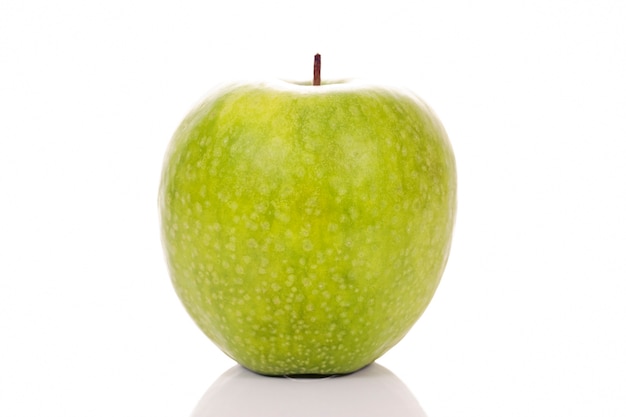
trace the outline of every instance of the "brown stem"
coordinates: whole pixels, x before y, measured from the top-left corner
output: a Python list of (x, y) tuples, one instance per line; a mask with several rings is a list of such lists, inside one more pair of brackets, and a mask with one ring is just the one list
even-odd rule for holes
[(314, 58), (314, 70), (313, 85), (318, 87), (321, 83), (321, 74), (320, 76), (321, 70), (321, 56), (320, 54), (316, 54)]

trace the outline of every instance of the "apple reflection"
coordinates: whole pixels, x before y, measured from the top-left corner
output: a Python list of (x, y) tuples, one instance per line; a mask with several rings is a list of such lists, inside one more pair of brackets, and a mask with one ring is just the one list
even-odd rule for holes
[(331, 416), (335, 417), (352, 416), (366, 417), (370, 416), (381, 417), (427, 417), (418, 402), (403, 382), (385, 367), (375, 363), (355, 373), (343, 376), (316, 378), (267, 377), (253, 373), (238, 365), (231, 368), (218, 378), (203, 396), (192, 413), (192, 417), (207, 417), (211, 416), (230, 417), (284, 417)]

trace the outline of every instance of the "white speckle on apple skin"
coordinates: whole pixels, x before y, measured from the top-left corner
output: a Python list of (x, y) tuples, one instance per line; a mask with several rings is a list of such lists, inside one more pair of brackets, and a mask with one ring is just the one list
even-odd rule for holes
[(160, 206), (164, 245), (174, 287), (195, 322), (220, 348), (250, 370), (266, 374), (336, 374), (351, 372), (369, 364), (399, 341), (423, 312), (434, 293), (447, 260), (456, 204), (456, 181), (453, 155), (442, 127), (429, 110), (412, 98), (379, 92), (331, 95), (267, 94), (252, 87), (236, 87), (220, 98), (209, 99), (192, 112), (176, 133), (167, 156), (160, 191)]

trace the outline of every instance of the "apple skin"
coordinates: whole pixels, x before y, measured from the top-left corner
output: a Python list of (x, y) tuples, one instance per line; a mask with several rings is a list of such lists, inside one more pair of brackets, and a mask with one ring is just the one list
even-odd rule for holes
[(221, 350), (248, 369), (264, 375), (347, 374), (369, 365), (402, 339), (427, 307), (439, 283), (449, 255), (456, 210), (456, 172), (454, 154), (442, 124), (425, 103), (411, 93), (349, 81), (315, 86), (279, 81), (229, 85), (218, 89), (194, 108), (176, 130), (166, 155), (158, 194), (164, 251), (173, 285), (187, 311), (199, 327)]

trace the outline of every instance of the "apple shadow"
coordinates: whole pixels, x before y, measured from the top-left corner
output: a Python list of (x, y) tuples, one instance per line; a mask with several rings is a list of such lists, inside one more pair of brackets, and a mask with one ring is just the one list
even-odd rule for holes
[(196, 406), (191, 417), (207, 417), (211, 416), (230, 417), (292, 417), (296, 415), (300, 417), (318, 416), (339, 417), (355, 416), (366, 417), (427, 417), (417, 400), (403, 382), (389, 370), (375, 363), (350, 375), (315, 378), (268, 377), (256, 374), (238, 365), (231, 368), (219, 377), (206, 392)]

